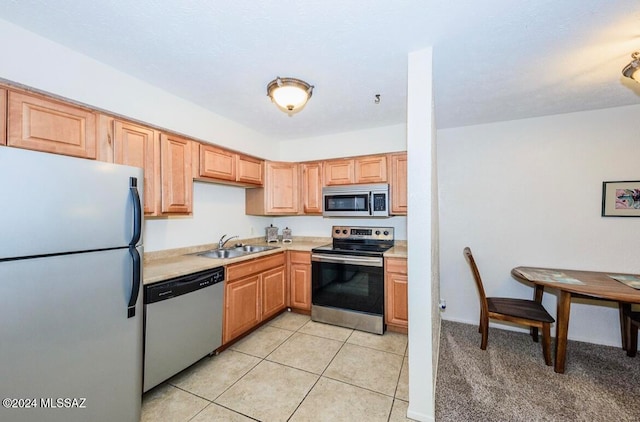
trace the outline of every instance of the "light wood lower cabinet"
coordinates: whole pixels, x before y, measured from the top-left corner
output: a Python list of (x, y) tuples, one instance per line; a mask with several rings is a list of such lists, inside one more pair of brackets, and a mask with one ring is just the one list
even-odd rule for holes
[(227, 279), (225, 289), (225, 303), (223, 333), (223, 343), (227, 343), (256, 326), (261, 322), (286, 308), (286, 300), (288, 293), (285, 269), (285, 252), (226, 266)]
[(21, 148), (91, 159), (96, 159), (96, 116), (92, 111), (76, 106), (40, 96), (13, 91), (9, 91), (7, 103), (7, 145)]
[(289, 251), (289, 282), (290, 286), (289, 307), (299, 310), (306, 311), (311, 311), (311, 255), (309, 252), (295, 251)]
[(6, 145), (6, 134), (7, 100), (7, 91), (4, 89), (0, 89), (0, 145)]
[(398, 258), (385, 258), (385, 322), (391, 331), (407, 332), (408, 328), (408, 282), (407, 263), (406, 259)]
[(228, 280), (225, 289), (225, 303), (224, 326), (223, 343), (227, 343), (258, 324), (260, 321), (260, 275), (254, 275), (236, 280)]

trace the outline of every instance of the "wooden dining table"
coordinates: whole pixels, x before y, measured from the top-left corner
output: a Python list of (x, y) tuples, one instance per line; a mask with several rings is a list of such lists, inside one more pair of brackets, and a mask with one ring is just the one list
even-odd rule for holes
[(533, 283), (535, 287), (534, 300), (541, 303), (545, 287), (558, 290), (560, 294), (557, 305), (555, 364), (553, 369), (558, 373), (564, 373), (565, 369), (568, 330), (571, 302), (572, 297), (583, 297), (615, 301), (619, 302), (623, 349), (626, 344), (626, 339), (629, 328), (623, 315), (623, 308), (631, 306), (630, 304), (640, 304), (640, 290), (629, 286), (615, 277), (640, 287), (640, 275), (611, 272), (601, 272), (548, 268), (528, 267), (520, 266), (512, 269), (511, 273), (514, 278), (521, 281)]

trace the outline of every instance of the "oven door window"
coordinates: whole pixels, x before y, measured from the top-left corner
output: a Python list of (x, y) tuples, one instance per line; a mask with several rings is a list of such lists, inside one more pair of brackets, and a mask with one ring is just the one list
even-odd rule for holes
[(369, 209), (369, 195), (364, 193), (362, 194), (336, 195), (325, 196), (325, 211), (363, 211), (367, 212)]
[(312, 304), (356, 311), (379, 315), (383, 315), (384, 307), (384, 272), (382, 267), (375, 267), (338, 263), (312, 262)]

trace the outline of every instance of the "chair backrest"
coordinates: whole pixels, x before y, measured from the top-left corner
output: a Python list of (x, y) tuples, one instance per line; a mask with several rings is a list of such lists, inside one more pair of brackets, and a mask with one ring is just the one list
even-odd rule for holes
[(463, 252), (468, 263), (470, 267), (477, 287), (480, 298), (480, 304), (486, 316), (488, 310), (488, 306), (484, 289), (480, 274), (476, 264), (475, 260), (469, 247), (465, 247)]

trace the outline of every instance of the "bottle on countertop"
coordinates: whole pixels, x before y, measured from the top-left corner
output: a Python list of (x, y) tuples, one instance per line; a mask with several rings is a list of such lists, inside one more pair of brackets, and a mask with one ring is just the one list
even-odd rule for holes
[(266, 241), (267, 243), (274, 242), (278, 242), (278, 227), (274, 227), (272, 224), (268, 227), (266, 227)]
[(283, 243), (291, 243), (292, 241), (292, 231), (287, 226), (282, 232), (282, 239)]

